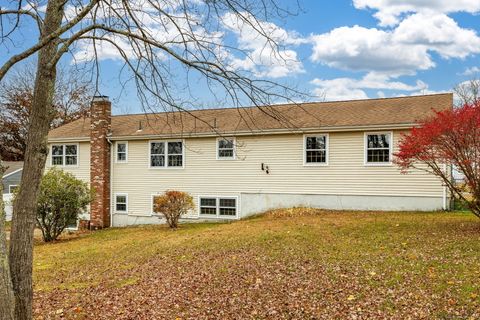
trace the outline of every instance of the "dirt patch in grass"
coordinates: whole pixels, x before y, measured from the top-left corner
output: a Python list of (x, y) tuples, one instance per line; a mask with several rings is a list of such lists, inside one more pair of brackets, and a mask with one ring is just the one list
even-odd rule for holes
[(103, 230), (68, 241), (36, 246), (34, 272), (35, 294), (35, 317), (48, 319), (297, 319), (480, 319), (480, 222), (470, 214), (437, 213), (329, 212), (299, 208), (273, 212), (265, 216), (226, 224), (186, 224), (176, 231), (169, 230), (164, 226), (150, 226)]

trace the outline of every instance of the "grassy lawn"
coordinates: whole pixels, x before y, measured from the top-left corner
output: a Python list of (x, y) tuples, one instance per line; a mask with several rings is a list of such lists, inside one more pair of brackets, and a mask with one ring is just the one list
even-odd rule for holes
[(164, 226), (151, 226), (107, 229), (51, 244), (37, 244), (35, 248), (34, 273), (35, 293), (34, 311), (37, 318), (98, 319), (424, 319), (480, 319), (480, 220), (469, 213), (406, 213), (330, 212), (305, 209), (281, 210), (261, 217), (225, 224), (185, 224), (177, 231), (170, 231)]

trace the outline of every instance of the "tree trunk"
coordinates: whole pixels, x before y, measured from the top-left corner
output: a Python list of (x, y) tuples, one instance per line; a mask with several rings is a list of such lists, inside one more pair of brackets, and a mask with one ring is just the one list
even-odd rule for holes
[(0, 158), (0, 320), (13, 320), (14, 302), (14, 298), (9, 266), (8, 262), (7, 247), (5, 225), (5, 214), (3, 200), (3, 191), (2, 178), (5, 171)]
[[(10, 246), (10, 267), (15, 299), (15, 320), (32, 319), (32, 307), (33, 293), (32, 278), (33, 256), (33, 235), (36, 219), (36, 204), (40, 182), (44, 169), (48, 151), (47, 144), (47, 137), (53, 114), (52, 104), (56, 78), (56, 65), (50, 64), (57, 51), (58, 41), (54, 40), (41, 49), (38, 56), (38, 63), (31, 114), (30, 118), (22, 179), (20, 190), (14, 205), (14, 210)], [(47, 36), (60, 27), (63, 15), (63, 7), (64, 1), (58, 0), (49, 0), (44, 22), (44, 27), (41, 37)]]

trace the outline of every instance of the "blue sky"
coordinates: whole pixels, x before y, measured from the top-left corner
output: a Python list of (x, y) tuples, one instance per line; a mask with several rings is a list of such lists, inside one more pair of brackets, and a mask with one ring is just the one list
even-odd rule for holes
[[(281, 35), (278, 39), (284, 53), (288, 58), (288, 64), (278, 60), (266, 61), (265, 57), (256, 57), (257, 49), (262, 46), (262, 41), (251, 36), (252, 31), (242, 27), (227, 29), (223, 41), (236, 46), (240, 46), (252, 55), (250, 62), (259, 63), (253, 65), (235, 56), (233, 63), (250, 71), (257, 77), (295, 85), (301, 90), (313, 96), (312, 100), (338, 100), (372, 98), (434, 93), (450, 91), (454, 85), (480, 75), (480, 0), (348, 0), (338, 1), (316, 0), (300, 0), (301, 10), (298, 15), (279, 20), (265, 22)], [(128, 84), (123, 90), (118, 81), (118, 76), (122, 63), (106, 50), (101, 62), (101, 92), (113, 98), (115, 105), (114, 113), (142, 112), (133, 84)], [(199, 80), (192, 88), (193, 93), (199, 99), (198, 103), (207, 105), (210, 99), (203, 83)], [(284, 4), (292, 4), (285, 0)], [(2, 56), (4, 48), (0, 48)]]
[[(302, 72), (292, 71), (281, 77), (269, 77), (275, 81), (291, 83), (307, 93), (319, 96), (317, 100), (335, 100), (385, 97), (443, 92), (450, 91), (454, 85), (474, 77), (480, 73), (480, 1), (459, 1), (452, 9), (448, 1), (437, 0), (412, 1), (388, 0), (384, 1), (354, 0), (334, 1), (302, 0), (300, 14), (278, 21), (270, 21), (293, 36), (305, 40), (297, 45), (285, 45), (288, 49), (296, 52), (298, 61), (302, 66)], [(123, 107), (123, 112), (138, 112), (133, 94), (126, 99), (132, 103)], [(325, 49), (313, 60), (316, 44)], [(393, 15), (397, 21), (382, 21), (380, 17), (389, 15)], [(375, 68), (377, 59), (382, 68)], [(401, 5), (409, 5), (405, 12)], [(353, 38), (356, 42), (346, 46)], [(203, 91), (200, 85), (199, 94)], [(339, 43), (333, 44), (333, 39)], [(343, 28), (343, 32), (336, 33)], [(397, 32), (398, 36), (391, 36)], [(410, 39), (416, 35), (417, 39)]]

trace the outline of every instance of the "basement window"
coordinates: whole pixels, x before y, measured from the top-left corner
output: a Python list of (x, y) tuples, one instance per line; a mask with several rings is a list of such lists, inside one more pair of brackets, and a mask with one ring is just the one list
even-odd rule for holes
[(235, 154), (235, 139), (233, 138), (220, 138), (218, 139), (217, 140), (217, 159), (220, 160), (234, 160), (236, 155)]
[(365, 133), (365, 163), (373, 165), (384, 164), (391, 164), (392, 142), (391, 144), (392, 137), (392, 133)]
[(119, 163), (126, 163), (128, 160), (128, 146), (127, 142), (117, 142), (116, 145), (116, 162)]
[(216, 218), (233, 218), (237, 217), (237, 197), (199, 197), (199, 214), (200, 216)]
[(128, 207), (128, 195), (126, 194), (116, 194), (115, 197), (115, 212), (120, 213), (127, 213)]
[(74, 144), (66, 144), (64, 145), (52, 145), (51, 154), (51, 162), (52, 166), (76, 166), (78, 163), (78, 145)]

